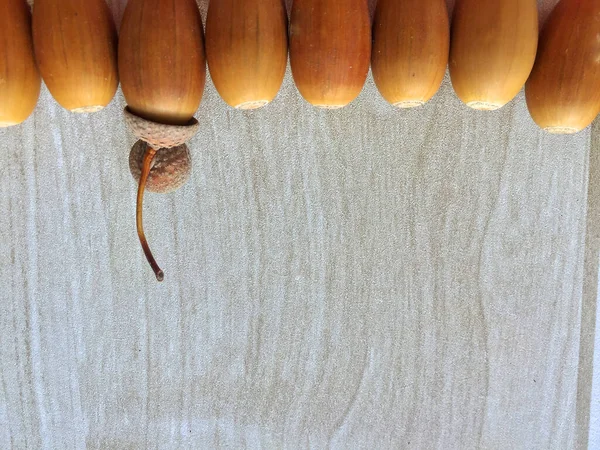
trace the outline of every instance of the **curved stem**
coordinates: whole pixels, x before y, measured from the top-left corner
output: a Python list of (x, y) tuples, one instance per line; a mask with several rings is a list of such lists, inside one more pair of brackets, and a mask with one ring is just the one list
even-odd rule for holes
[(143, 228), (142, 214), (143, 210), (143, 197), (148, 176), (150, 172), (152, 162), (156, 154), (156, 150), (149, 146), (147, 146), (143, 159), (142, 169), (138, 187), (136, 214), (136, 220), (138, 236), (145, 255), (159, 282), (164, 280), (164, 274), (156, 262), (153, 256), (146, 239)]

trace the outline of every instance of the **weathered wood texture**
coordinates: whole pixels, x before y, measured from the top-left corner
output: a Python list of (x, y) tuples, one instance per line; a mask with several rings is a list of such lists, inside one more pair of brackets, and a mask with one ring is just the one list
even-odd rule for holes
[[(121, 93), (104, 112), (78, 117), (59, 108), (44, 89), (38, 111), (22, 126), (0, 132), (0, 448), (174, 448), (569, 449), (585, 445), (587, 439), (594, 328), (596, 276), (584, 263), (588, 207), (589, 130), (572, 137), (553, 137), (537, 130), (527, 112), (523, 94), (500, 111), (482, 114), (465, 108), (454, 95), (447, 79), (432, 103), (415, 111), (396, 111), (379, 96), (370, 77), (361, 97), (347, 109), (326, 112), (311, 108), (297, 93), (288, 72), (281, 95), (264, 110), (237, 113), (221, 102), (210, 81), (197, 116), (202, 129), (190, 144), (194, 161), (193, 178), (179, 193), (146, 196), (146, 233), (165, 272), (165, 282), (157, 285), (138, 245), (134, 221), (135, 186), (128, 171), (128, 152), (134, 140), (123, 125)], [(588, 240), (588, 263), (597, 257), (597, 244)], [(122, 15), (124, 0), (111, 0), (116, 18)], [(539, 1), (545, 18), (556, 0)]]

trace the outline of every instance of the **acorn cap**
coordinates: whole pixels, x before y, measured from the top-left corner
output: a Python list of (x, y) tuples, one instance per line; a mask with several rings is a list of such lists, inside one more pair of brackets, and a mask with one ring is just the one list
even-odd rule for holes
[[(146, 182), (146, 190), (156, 193), (170, 193), (182, 187), (189, 179), (191, 172), (191, 159), (189, 150), (187, 145), (183, 144), (178, 146), (170, 148), (162, 148), (157, 151), (152, 162), (151, 169)], [(148, 145), (146, 142), (139, 140), (134, 145), (131, 150), (129, 157), (129, 165), (131, 173), (136, 182), (139, 182), (141, 174), (144, 156)]]
[(190, 139), (197, 133), (199, 126), (198, 121), (192, 117), (187, 125), (170, 125), (154, 122), (140, 117), (134, 114), (126, 107), (124, 110), (125, 122), (132, 133), (139, 139), (147, 143), (154, 149), (170, 148), (182, 145)]

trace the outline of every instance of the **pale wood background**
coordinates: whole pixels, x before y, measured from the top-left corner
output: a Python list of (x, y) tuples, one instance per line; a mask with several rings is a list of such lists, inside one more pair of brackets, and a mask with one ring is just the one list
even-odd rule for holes
[[(494, 113), (471, 112), (456, 99), (447, 80), (432, 103), (415, 111), (396, 111), (380, 98), (370, 78), (360, 98), (345, 110), (325, 112), (310, 108), (299, 96), (288, 73), (280, 96), (265, 110), (243, 113), (226, 108), (209, 81), (198, 116), (202, 130), (190, 144), (194, 160), (193, 178), (179, 193), (146, 197), (147, 235), (167, 278), (157, 285), (139, 247), (134, 221), (135, 185), (128, 172), (127, 157), (134, 140), (122, 123), (122, 94), (102, 113), (77, 117), (58, 108), (45, 89), (37, 113), (21, 127), (0, 131), (0, 297), (0, 448), (173, 448), (566, 449), (587, 447), (598, 268), (597, 205), (588, 195), (589, 150), (600, 149), (599, 130), (570, 137), (552, 137), (538, 130), (528, 115), (522, 94), (508, 106)], [(539, 1), (543, 20), (557, 0)], [(118, 21), (126, 0), (111, 0)], [(589, 195), (598, 194), (595, 163)]]

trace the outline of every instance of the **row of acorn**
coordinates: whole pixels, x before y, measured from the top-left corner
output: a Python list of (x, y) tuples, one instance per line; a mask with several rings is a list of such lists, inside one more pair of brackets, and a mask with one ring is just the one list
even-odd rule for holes
[(372, 28), (366, 0), (294, 0), (289, 28), (283, 0), (210, 0), (206, 26), (206, 45), (199, 13), (193, 0), (129, 0), (121, 30), (121, 48), (112, 19), (104, 0), (35, 0), (32, 34), (25, 0), (4, 0), (0, 6), (1, 49), (7, 56), (0, 64), (0, 124), (6, 126), (20, 123), (32, 113), (39, 95), (40, 79), (37, 68), (55, 99), (69, 111), (93, 112), (107, 105), (116, 92), (120, 74), (123, 90), (132, 111), (158, 120), (165, 111), (185, 118), (198, 106), (205, 80), (205, 54), (217, 91), (228, 104), (239, 109), (254, 109), (271, 102), (280, 88), (287, 64), (288, 44), (293, 77), (301, 95), (313, 105), (326, 108), (341, 108), (356, 98), (363, 87), (371, 62), (375, 83), (384, 98), (397, 107), (421, 106), (435, 94), (449, 65), (452, 84), (459, 98), (471, 108), (489, 110), (503, 107), (526, 85), (527, 105), (536, 124), (552, 133), (574, 133), (587, 127), (600, 111), (600, 0), (560, 0), (538, 40), (537, 0), (457, 0), (450, 28), (445, 0), (382, 0), (378, 2)]
[(587, 127), (600, 112), (600, 0), (560, 0), (538, 39), (537, 0), (457, 0), (451, 26), (445, 0), (379, 0), (372, 27), (366, 0), (294, 0), (289, 25), (283, 0), (210, 0), (205, 35), (196, 0), (129, 0), (124, 13), (119, 37), (105, 0), (35, 0), (32, 22), (25, 0), (1, 0), (0, 5), (0, 49), (6, 56), (0, 59), (0, 126), (22, 123), (34, 110), (40, 91), (40, 73), (55, 101), (70, 111), (89, 113), (104, 108), (114, 96), (120, 80), (127, 107), (124, 112), (127, 125), (139, 139), (130, 152), (130, 168), (138, 183), (137, 226), (142, 247), (159, 281), (163, 276), (148, 247), (142, 225), (143, 191), (168, 192), (180, 187), (189, 177), (191, 163), (186, 143), (200, 126), (193, 116), (199, 106), (205, 85), (206, 59), (217, 91), (229, 105), (243, 110), (265, 106), (277, 95), (284, 77), (289, 52), (293, 78), (301, 95), (314, 106), (333, 109), (345, 106), (360, 94), (371, 64), (374, 80), (384, 99), (401, 108), (423, 105), (438, 91), (448, 65), (452, 84), (459, 98), (470, 107), (483, 110), (498, 109), (513, 99), (525, 84), (528, 108), (536, 124), (552, 133), (575, 133)]

